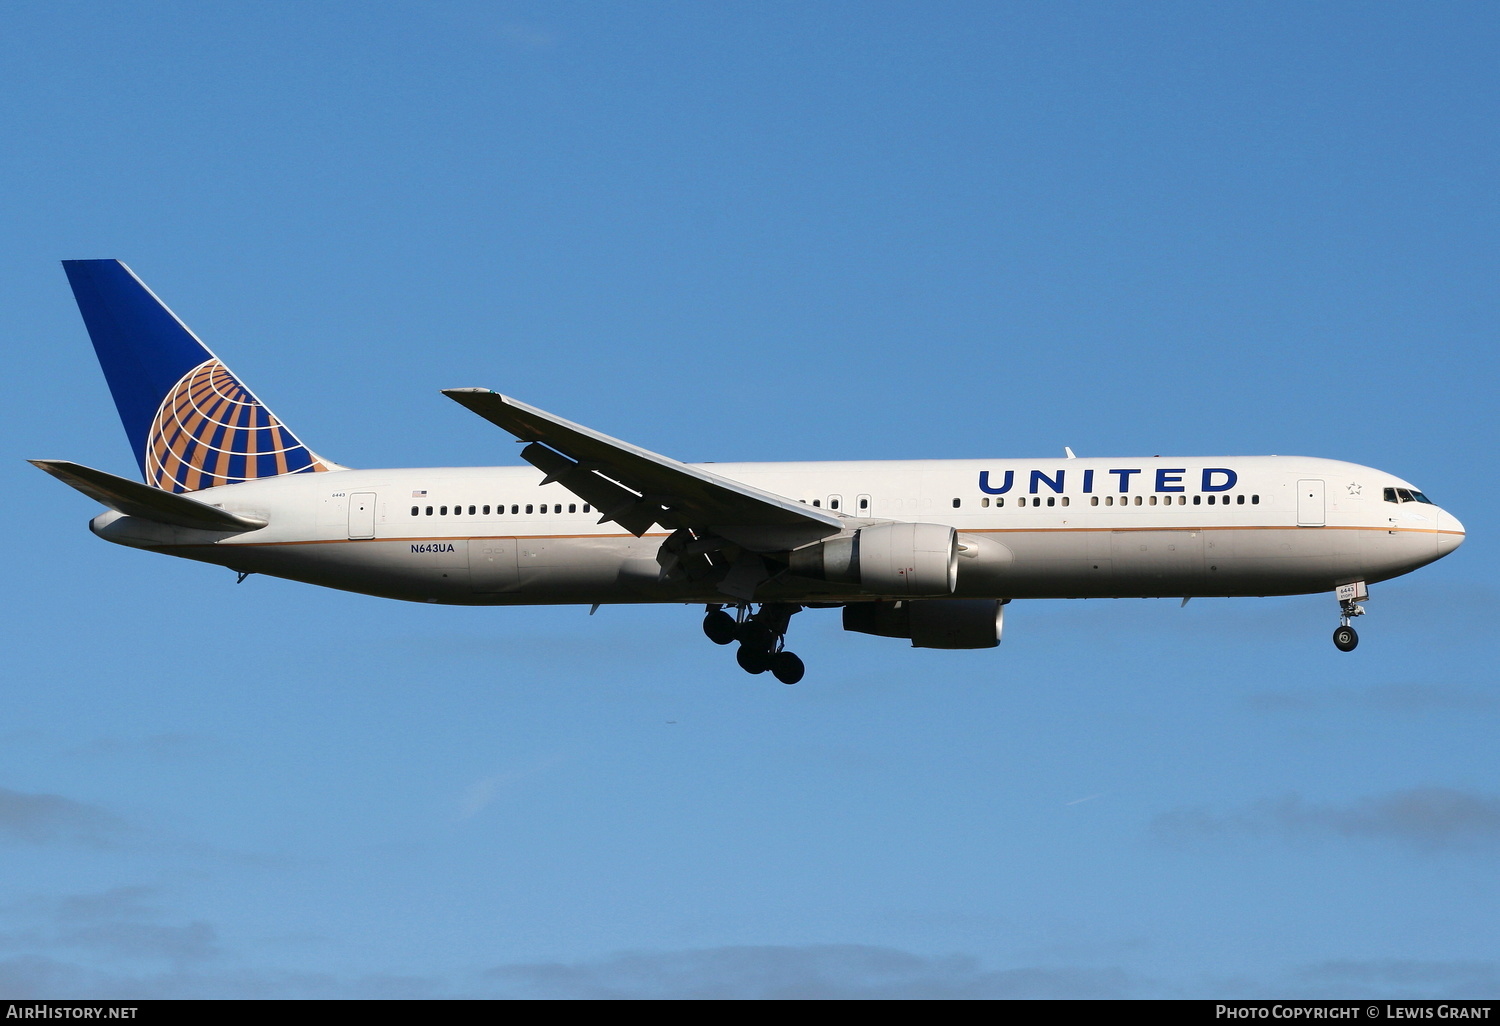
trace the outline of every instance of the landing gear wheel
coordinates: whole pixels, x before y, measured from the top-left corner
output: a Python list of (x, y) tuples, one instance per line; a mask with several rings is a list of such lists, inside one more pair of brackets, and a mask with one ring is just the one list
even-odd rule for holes
[(735, 637), (745, 646), (763, 650), (767, 652), (771, 651), (775, 644), (777, 637), (776, 632), (764, 624), (752, 619), (737, 625)]
[(706, 636), (714, 643), (718, 645), (726, 645), (732, 643), (735, 639), (738, 627), (733, 617), (721, 609), (707, 613), (703, 622), (703, 630)]
[(770, 657), (770, 669), (774, 676), (783, 684), (790, 685), (798, 683), (804, 677), (805, 669), (802, 659), (790, 652), (782, 651)]
[(1355, 649), (1359, 640), (1356, 632), (1351, 626), (1343, 625), (1336, 629), (1333, 635), (1334, 644), (1340, 651), (1349, 652)]
[(737, 663), (747, 672), (753, 674), (763, 673), (772, 668), (772, 655), (767, 649), (755, 647), (748, 644), (741, 644), (736, 655)]

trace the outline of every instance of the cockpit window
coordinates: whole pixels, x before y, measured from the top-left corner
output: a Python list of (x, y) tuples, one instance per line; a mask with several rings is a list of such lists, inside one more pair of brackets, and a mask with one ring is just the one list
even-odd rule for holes
[(1419, 491), (1403, 488), (1394, 488), (1388, 487), (1383, 489), (1383, 501), (1400, 503), (1409, 502), (1416, 502), (1426, 504), (1433, 504), (1431, 500)]

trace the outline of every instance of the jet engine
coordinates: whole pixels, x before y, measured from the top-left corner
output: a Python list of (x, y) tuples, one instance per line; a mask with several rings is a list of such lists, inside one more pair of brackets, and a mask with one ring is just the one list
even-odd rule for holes
[(839, 583), (858, 584), (863, 590), (881, 595), (950, 595), (957, 584), (957, 532), (950, 526), (918, 523), (888, 523), (862, 528), (852, 533), (805, 546), (789, 553), (789, 567), (795, 575)]
[(1004, 600), (971, 599), (940, 599), (935, 600), (859, 602), (843, 606), (843, 626), (845, 630), (881, 636), (910, 639), (912, 647), (944, 649), (975, 649), (995, 647), (1001, 642)]

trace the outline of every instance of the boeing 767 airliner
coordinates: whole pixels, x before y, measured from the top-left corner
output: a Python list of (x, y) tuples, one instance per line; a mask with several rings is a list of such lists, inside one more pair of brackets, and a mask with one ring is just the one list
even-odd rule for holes
[(334, 464), (306, 447), (126, 266), (114, 259), (63, 262), (145, 483), (60, 460), (34, 460), (34, 464), (109, 508), (89, 525), (104, 540), (223, 566), (378, 596), (431, 603), (495, 605), (670, 602), (706, 604), (703, 631), (718, 645), (737, 643), (739, 665), (790, 684), (802, 679), (803, 663), (783, 645), (790, 617), (804, 608), (841, 607), (845, 630), (909, 640), (915, 648), (990, 648), (999, 644), (1005, 603), (1024, 598), (1254, 596), (1333, 592), (1341, 608), (1336, 647), (1350, 652), (1368, 585), (1410, 572), (1456, 549), (1464, 539), (1463, 525), (1410, 483), (1380, 470), (1330, 459), (1273, 456), (1028, 459), (686, 464), (634, 446), (484, 388), (454, 388), (443, 394), (521, 441), (524, 467), (357, 469)]

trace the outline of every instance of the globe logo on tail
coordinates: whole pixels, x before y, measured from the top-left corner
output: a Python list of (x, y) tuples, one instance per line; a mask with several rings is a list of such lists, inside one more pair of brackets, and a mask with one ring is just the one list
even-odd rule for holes
[(218, 359), (209, 359), (186, 373), (163, 400), (147, 435), (145, 463), (147, 481), (161, 489), (180, 493), (260, 478), (330, 469), (245, 388)]

